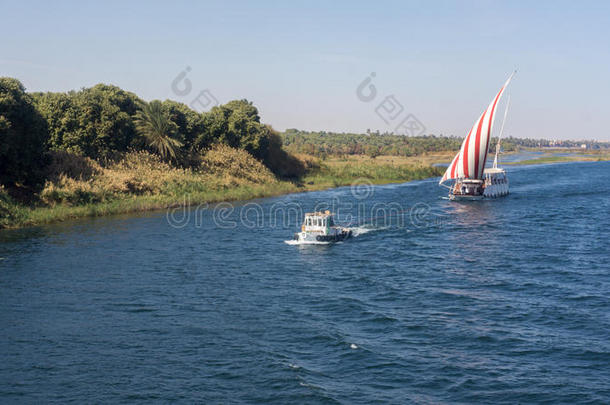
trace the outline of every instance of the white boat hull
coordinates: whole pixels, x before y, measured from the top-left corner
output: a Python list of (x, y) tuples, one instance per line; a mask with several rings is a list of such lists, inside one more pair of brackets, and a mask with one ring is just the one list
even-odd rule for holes
[(453, 201), (474, 201), (481, 200), (485, 198), (483, 195), (479, 195), (475, 196), (471, 195), (463, 195), (449, 193), (449, 199)]
[(494, 184), (486, 186), (483, 194), (485, 198), (496, 198), (503, 197), (509, 194), (509, 187), (508, 183), (503, 183), (505, 184)]
[(302, 244), (307, 244), (332, 243), (341, 241), (347, 239), (352, 236), (352, 231), (348, 229), (343, 229), (340, 231), (334, 232), (327, 234), (316, 233), (306, 232), (299, 232), (294, 235), (294, 240)]
[(464, 195), (449, 193), (449, 199), (455, 201), (474, 201), (486, 199), (492, 199), (504, 197), (509, 194), (509, 189), (508, 184), (495, 184), (485, 188), (483, 195)]

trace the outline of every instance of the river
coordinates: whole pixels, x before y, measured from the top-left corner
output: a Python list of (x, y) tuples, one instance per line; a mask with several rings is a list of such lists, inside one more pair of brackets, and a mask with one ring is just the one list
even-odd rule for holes
[[(105, 403), (109, 402), (292, 403), (364, 404), (373, 403), (610, 403), (610, 161), (508, 167), (511, 194), (504, 199), (466, 203), (447, 202), (437, 179), (371, 187), (364, 180), (356, 186), (238, 203), (135, 215), (80, 220), (61, 224), (0, 232), (0, 403)], [(304, 212), (327, 207), (338, 213), (338, 221), (355, 229), (354, 238), (335, 245), (295, 246), (286, 243), (298, 229)]]

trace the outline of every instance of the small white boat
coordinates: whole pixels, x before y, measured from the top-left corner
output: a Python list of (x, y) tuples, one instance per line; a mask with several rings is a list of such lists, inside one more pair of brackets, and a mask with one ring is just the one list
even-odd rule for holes
[(301, 229), (301, 232), (295, 233), (294, 240), (299, 243), (325, 243), (342, 241), (352, 236), (352, 232), (350, 229), (334, 225), (333, 215), (328, 211), (321, 212), (306, 213), (304, 219)]
[[(500, 141), (503, 131), (510, 99), (507, 101), (504, 118), (498, 139), (494, 161), (492, 168), (485, 168), (497, 105), (500, 99), (515, 73), (513, 73), (487, 108), (476, 122), (463, 142), (461, 148), (448, 167), (439, 184), (449, 188), (449, 200), (479, 200), (489, 198), (503, 197), (509, 194), (509, 184), (505, 170), (498, 167), (498, 156), (500, 152)], [(442, 183), (450, 180), (455, 180), (453, 186), (447, 186)]]

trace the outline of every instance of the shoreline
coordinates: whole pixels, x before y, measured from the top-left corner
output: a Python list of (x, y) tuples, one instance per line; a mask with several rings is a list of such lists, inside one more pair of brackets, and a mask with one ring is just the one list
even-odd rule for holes
[[(65, 222), (73, 220), (127, 214), (159, 211), (179, 207), (191, 207), (203, 204), (224, 202), (247, 201), (262, 198), (268, 198), (298, 193), (329, 190), (341, 187), (349, 186), (359, 179), (336, 179), (332, 183), (322, 182), (301, 186), (289, 181), (280, 181), (275, 185), (244, 185), (225, 190), (219, 191), (186, 193), (180, 196), (166, 195), (143, 195), (106, 202), (72, 206), (63, 205), (59, 204), (53, 207), (34, 207), (21, 206), (17, 208), (25, 218), (0, 228), (0, 233), (4, 230), (13, 230)], [(416, 177), (409, 179), (392, 178), (382, 179), (365, 179), (373, 185), (380, 185), (396, 183), (404, 183), (438, 177), (439, 176)]]
[[(230, 189), (210, 191), (202, 191), (177, 195), (135, 195), (130, 198), (117, 199), (113, 201), (71, 206), (61, 204), (51, 207), (38, 207), (18, 206), (16, 215), (22, 217), (0, 228), (0, 231), (20, 229), (69, 221), (78, 219), (137, 213), (151, 212), (165, 210), (182, 206), (191, 207), (202, 204), (223, 202), (246, 201), (261, 198), (268, 198), (297, 193), (315, 191), (322, 191), (352, 185), (355, 181), (364, 180), (374, 185), (379, 185), (395, 183), (405, 183), (438, 177), (435, 172), (433, 176), (414, 176), (410, 178), (381, 178), (373, 179), (364, 177), (354, 178), (344, 178), (325, 176), (321, 173), (317, 173), (312, 179), (305, 178), (303, 182), (297, 183), (284, 180), (272, 185), (240, 185)], [(542, 156), (538, 158), (515, 162), (504, 162), (503, 165), (510, 166), (548, 164), (574, 162), (589, 162), (610, 161), (610, 154), (588, 154), (592, 156)], [(320, 176), (317, 183), (315, 176)], [(430, 166), (431, 171), (436, 169)]]

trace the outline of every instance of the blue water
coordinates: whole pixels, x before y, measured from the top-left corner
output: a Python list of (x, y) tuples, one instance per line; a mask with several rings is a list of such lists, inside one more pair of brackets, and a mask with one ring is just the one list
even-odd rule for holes
[[(164, 213), (84, 220), (71, 223), (0, 233), (0, 403), (45, 403), (170, 402), (291, 404), (448, 403), (610, 403), (610, 162), (508, 167), (512, 195), (504, 199), (459, 204), (439, 198), (445, 193), (433, 180), (403, 184), (298, 194), (236, 205), (231, 213), (221, 206), (174, 214), (171, 227)], [(278, 207), (298, 204), (307, 212), (320, 203), (335, 204), (342, 221), (356, 228), (356, 238), (331, 246), (294, 246), (283, 243), (299, 228), (297, 214), (272, 222)]]

